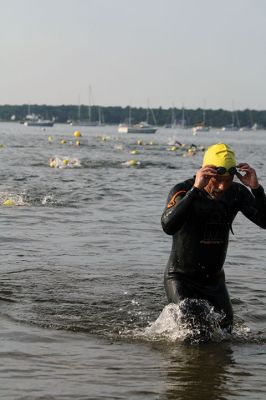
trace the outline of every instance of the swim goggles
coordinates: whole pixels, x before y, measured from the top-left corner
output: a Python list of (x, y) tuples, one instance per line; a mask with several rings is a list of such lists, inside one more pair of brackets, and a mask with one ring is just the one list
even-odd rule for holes
[(223, 175), (227, 173), (229, 173), (229, 175), (233, 175), (232, 176), (236, 174), (237, 170), (237, 168), (235, 167), (230, 167), (228, 170), (224, 167), (215, 167), (216, 171), (218, 175)]

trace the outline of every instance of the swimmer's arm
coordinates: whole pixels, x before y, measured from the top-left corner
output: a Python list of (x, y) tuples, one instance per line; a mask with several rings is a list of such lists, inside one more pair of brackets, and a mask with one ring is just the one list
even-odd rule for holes
[(180, 187), (178, 185), (172, 189), (168, 195), (167, 204), (162, 215), (161, 220), (162, 227), (165, 233), (172, 235), (176, 233), (180, 229), (184, 223), (186, 219), (191, 206), (195, 198), (199, 195), (200, 191), (197, 187), (193, 187), (189, 189)]
[(246, 217), (257, 225), (266, 230), (266, 197), (263, 186), (259, 185), (257, 189), (251, 189), (251, 192), (242, 185), (241, 186), (241, 203), (240, 210)]

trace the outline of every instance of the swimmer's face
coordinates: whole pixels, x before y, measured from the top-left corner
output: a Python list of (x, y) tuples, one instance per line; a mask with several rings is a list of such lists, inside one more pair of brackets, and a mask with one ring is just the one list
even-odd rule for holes
[(227, 175), (220, 175), (216, 175), (211, 177), (208, 183), (205, 188), (206, 191), (210, 194), (213, 199), (220, 199), (224, 193), (225, 192), (229, 189), (232, 184), (234, 177), (235, 176)]

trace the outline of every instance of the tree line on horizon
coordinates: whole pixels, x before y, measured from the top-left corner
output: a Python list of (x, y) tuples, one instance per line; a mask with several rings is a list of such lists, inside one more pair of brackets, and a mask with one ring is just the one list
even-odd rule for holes
[[(171, 108), (165, 109), (161, 107), (150, 109), (140, 107), (102, 106), (92, 106), (82, 105), (78, 107), (75, 105), (36, 105), (30, 105), (30, 112), (40, 116), (45, 119), (54, 119), (56, 123), (67, 123), (73, 121), (94, 121), (99, 124), (116, 125), (122, 123), (137, 123), (141, 121), (146, 121), (153, 125), (160, 126), (177, 126), (179, 125), (192, 127), (200, 124), (219, 128), (232, 125), (239, 127), (251, 127), (255, 124), (262, 128), (266, 127), (266, 111), (250, 110), (251, 109), (232, 111), (221, 109), (214, 110), (210, 109), (203, 110), (202, 108), (192, 109), (185, 109)], [(25, 104), (23, 105), (0, 105), (0, 121), (23, 121), (29, 112), (29, 105)]]

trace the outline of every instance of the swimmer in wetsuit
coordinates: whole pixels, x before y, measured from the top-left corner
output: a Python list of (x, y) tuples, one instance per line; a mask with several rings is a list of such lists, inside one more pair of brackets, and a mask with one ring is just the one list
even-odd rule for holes
[[(167, 204), (161, 219), (163, 230), (173, 237), (172, 251), (166, 268), (164, 281), (168, 302), (177, 303), (186, 298), (207, 300), (216, 311), (225, 313), (221, 326), (230, 332), (233, 324), (233, 311), (229, 295), (226, 287), (223, 266), (226, 256), (230, 230), (232, 233), (232, 223), (239, 210), (250, 220), (262, 228), (266, 229), (266, 198), (263, 187), (259, 184), (255, 170), (246, 163), (236, 165), (235, 156), (233, 150), (225, 144), (219, 143), (208, 148), (204, 156), (202, 168), (198, 170), (195, 177), (175, 185), (169, 193)], [(235, 175), (241, 183), (233, 182)]]

